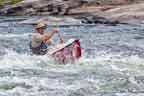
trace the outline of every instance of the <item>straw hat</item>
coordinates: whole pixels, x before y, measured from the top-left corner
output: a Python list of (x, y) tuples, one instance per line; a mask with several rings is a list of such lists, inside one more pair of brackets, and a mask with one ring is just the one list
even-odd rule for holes
[(47, 26), (48, 25), (42, 22), (41, 22), (36, 25), (36, 29), (42, 28), (46, 28)]

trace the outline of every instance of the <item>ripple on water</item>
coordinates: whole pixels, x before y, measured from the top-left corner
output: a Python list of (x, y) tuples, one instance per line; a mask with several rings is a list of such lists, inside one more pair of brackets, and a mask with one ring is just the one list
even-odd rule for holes
[[(60, 28), (61, 34), (65, 37), (66, 41), (69, 38), (78, 38), (82, 41), (82, 46), (84, 49), (84, 55), (79, 61), (72, 64), (59, 64), (55, 62), (46, 56), (31, 56), (29, 48), (29, 41), (33, 30), (31, 26), (22, 26), (12, 26), (8, 29), (4, 27), (0, 27), (0, 89), (0, 95), (3, 96), (143, 96), (143, 84), (144, 86), (143, 77), (144, 62), (143, 29), (143, 25), (135, 26), (125, 25), (111, 26), (99, 25), (93, 26), (72, 27)], [(55, 35), (54, 40), (56, 41), (59, 39)], [(49, 27), (48, 31), (52, 31), (52, 27)], [(9, 26), (9, 22), (3, 23)], [(8, 33), (11, 28), (12, 33)]]

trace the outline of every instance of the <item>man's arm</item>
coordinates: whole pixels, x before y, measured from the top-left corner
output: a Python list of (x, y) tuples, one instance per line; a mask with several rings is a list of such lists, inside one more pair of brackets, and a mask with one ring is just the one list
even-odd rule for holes
[(56, 29), (54, 30), (52, 30), (54, 31), (43, 36), (43, 42), (47, 42), (48, 41), (52, 38), (54, 34), (58, 32), (58, 30)]

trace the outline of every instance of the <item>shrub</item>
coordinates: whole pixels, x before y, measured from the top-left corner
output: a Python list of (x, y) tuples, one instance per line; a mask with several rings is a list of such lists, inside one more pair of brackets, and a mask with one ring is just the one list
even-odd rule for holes
[(23, 0), (11, 0), (11, 4), (15, 4)]
[(0, 6), (4, 6), (6, 4), (15, 4), (23, 0), (0, 0)]

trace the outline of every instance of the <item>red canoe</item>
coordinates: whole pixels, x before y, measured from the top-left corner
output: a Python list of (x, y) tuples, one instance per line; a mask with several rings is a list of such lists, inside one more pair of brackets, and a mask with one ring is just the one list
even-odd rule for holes
[(72, 62), (77, 60), (82, 56), (81, 47), (80, 41), (76, 39), (71, 39), (66, 42), (67, 43), (60, 44), (51, 48), (48, 52), (48, 55), (52, 56), (54, 59), (55, 60), (58, 62), (63, 63), (67, 63)]

